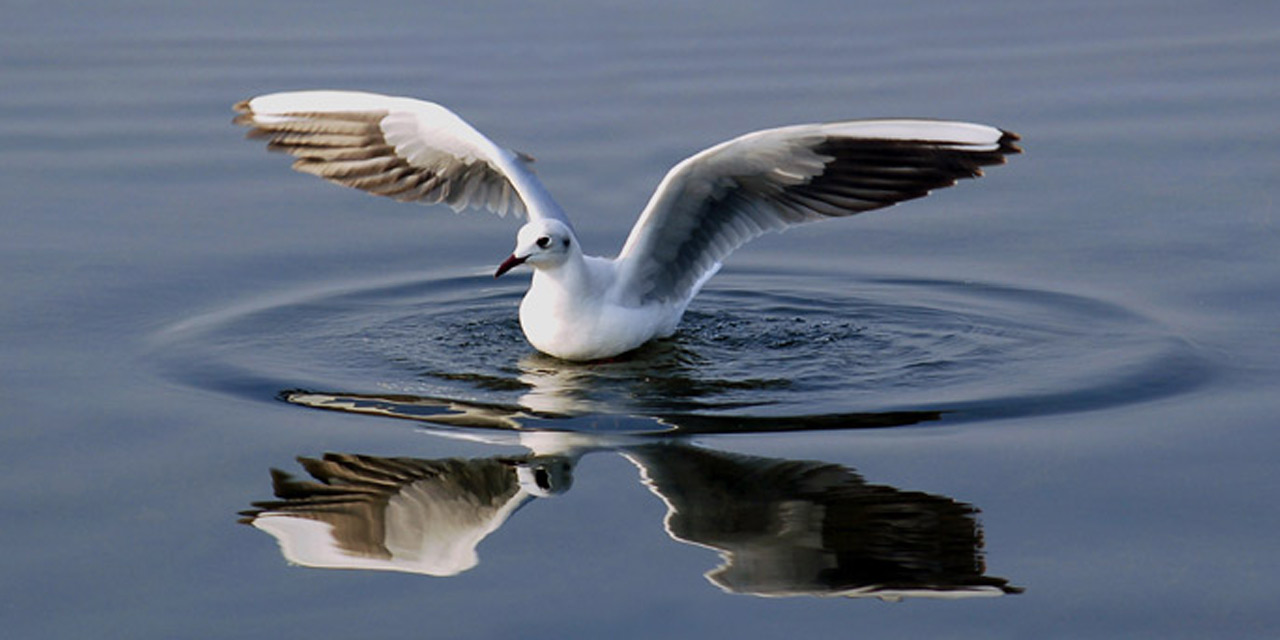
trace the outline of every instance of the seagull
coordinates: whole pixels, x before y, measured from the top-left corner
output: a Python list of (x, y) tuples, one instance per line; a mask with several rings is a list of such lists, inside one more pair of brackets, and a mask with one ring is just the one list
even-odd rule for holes
[(498, 146), (446, 107), (422, 100), (363, 92), (322, 90), (266, 94), (237, 103), (235, 123), (248, 127), (250, 138), (265, 138), (269, 149), (294, 155), (293, 169), (339, 184), (404, 201), (447, 204), (457, 211), (476, 207), (526, 218), (511, 255), (496, 268), (495, 278), (522, 264), (534, 269), (531, 284), (519, 307), (520, 324), (529, 343), (539, 351), (569, 361), (607, 360), (674, 333), (691, 300), (735, 249), (767, 232), (886, 207), (983, 174), (981, 167), (1004, 163), (1006, 155), (1020, 153), (1017, 134), (982, 124), (928, 119), (866, 119), (779, 127), (748, 133), (696, 153), (675, 165), (661, 181), (615, 258), (585, 255), (568, 217), (536, 177), (530, 156)]

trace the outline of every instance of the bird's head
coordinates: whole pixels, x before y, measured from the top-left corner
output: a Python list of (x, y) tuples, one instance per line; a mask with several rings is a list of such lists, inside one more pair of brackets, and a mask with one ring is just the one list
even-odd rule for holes
[(564, 263), (572, 252), (576, 250), (576, 239), (568, 226), (557, 220), (548, 219), (528, 222), (518, 232), (515, 250), (498, 268), (494, 275), (495, 279), (516, 266), (526, 263), (536, 268), (551, 268)]
[(512, 460), (507, 463), (514, 467), (519, 487), (534, 497), (543, 498), (554, 497), (569, 490), (573, 483), (573, 470), (577, 458), (565, 456), (551, 455), (549, 456), (536, 456), (522, 460)]

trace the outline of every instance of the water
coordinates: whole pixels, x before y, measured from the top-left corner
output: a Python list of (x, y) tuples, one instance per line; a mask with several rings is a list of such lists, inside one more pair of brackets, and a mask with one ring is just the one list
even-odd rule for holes
[(697, 298), (678, 335), (611, 362), (567, 363), (523, 347), (513, 361), (512, 348), (523, 343), (514, 310), (528, 282), (494, 282), (488, 274), (437, 277), (408, 275), (398, 279), (336, 284), (334, 288), (194, 317), (160, 333), (153, 351), (168, 360), (176, 378), (253, 397), (270, 397), (283, 388), (408, 395), (549, 415), (560, 428), (564, 419), (627, 419), (633, 422), (691, 414), (699, 418), (819, 421), (854, 411), (936, 411), (955, 419), (1052, 413), (1134, 402), (1184, 391), (1210, 376), (1209, 365), (1195, 347), (1160, 324), (1114, 305), (1070, 295), (980, 283), (858, 277), (852, 285), (848, 275), (772, 267), (718, 275), (716, 288)]
[[(1267, 3), (934, 4), (849, 10), (842, 5), (627, 6), (346, 7), (285, 2), (177, 7), (140, 1), (91, 5), (17, 3), (0, 26), (0, 268), (3, 426), (0, 430), (0, 616), (14, 637), (261, 637), (305, 634), (460, 637), (620, 637), (821, 634), (1046, 637), (1272, 637), (1277, 627), (1275, 433), (1280, 267), (1275, 216), (1278, 11)], [(679, 334), (616, 362), (578, 366), (539, 356), (522, 341), (514, 315), (525, 276), (488, 277), (511, 248), (514, 225), (487, 216), (387, 202), (296, 175), (230, 124), (232, 102), (267, 91), (323, 86), (422, 96), (449, 105), (500, 142), (535, 155), (539, 174), (573, 218), (588, 250), (614, 252), (661, 174), (685, 155), (747, 130), (790, 123), (894, 115), (969, 119), (1017, 130), (1027, 151), (982, 178), (893, 209), (763, 239), (736, 254), (692, 307)]]

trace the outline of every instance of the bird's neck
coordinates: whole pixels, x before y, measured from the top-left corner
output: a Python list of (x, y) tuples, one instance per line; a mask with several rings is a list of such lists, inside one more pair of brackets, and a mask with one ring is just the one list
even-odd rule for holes
[(530, 289), (540, 289), (543, 295), (549, 295), (557, 297), (566, 296), (572, 299), (580, 299), (585, 295), (598, 290), (597, 275), (581, 252), (576, 251), (569, 254), (564, 261), (554, 265), (536, 267)]

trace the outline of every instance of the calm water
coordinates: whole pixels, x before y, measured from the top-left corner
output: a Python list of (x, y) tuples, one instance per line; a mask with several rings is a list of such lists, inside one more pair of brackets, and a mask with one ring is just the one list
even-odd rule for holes
[[(1280, 627), (1277, 510), (1280, 240), (1272, 191), (1279, 175), (1280, 11), (1271, 3), (935, 3), (888, 8), (776, 4), (712, 7), (485, 4), (485, 8), (226, 2), (190, 8), (144, 1), (90, 4), (17, 2), (0, 25), (0, 296), (0, 404), (0, 618), (13, 637), (584, 637), (858, 635), (894, 637), (1274, 637)], [(295, 174), (230, 124), (232, 102), (260, 93), (297, 88), (353, 88), (424, 97), (449, 105), (502, 144), (536, 155), (539, 174), (571, 215), (588, 249), (613, 253), (662, 173), (685, 155), (750, 129), (801, 122), (895, 115), (974, 119), (1020, 132), (1027, 152), (978, 180), (893, 209), (763, 239), (737, 254), (692, 307), (679, 334), (619, 362), (575, 366), (538, 355), (522, 341), (514, 313), (526, 277), (489, 278), (513, 242), (510, 221), (383, 201)]]

